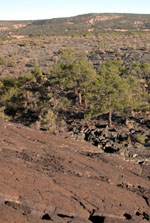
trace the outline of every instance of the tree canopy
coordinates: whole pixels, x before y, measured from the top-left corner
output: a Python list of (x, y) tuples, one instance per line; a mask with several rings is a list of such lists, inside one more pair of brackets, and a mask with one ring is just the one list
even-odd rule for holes
[[(75, 52), (75, 50), (69, 49), (61, 52), (56, 63), (51, 68), (49, 73), (45, 74), (38, 68), (33, 69), (32, 73), (22, 75), (17, 78), (1, 78), (0, 83), (0, 115), (5, 118), (5, 114), (13, 119), (28, 125), (35, 122), (40, 122), (40, 128), (49, 130), (56, 128), (56, 123), (59, 119), (58, 116), (65, 117), (65, 121), (76, 109), (76, 114), (78, 114), (82, 111), (82, 117), (94, 118), (103, 114), (108, 114), (108, 123), (111, 128), (112, 124), (112, 117), (115, 112), (123, 112), (127, 117), (133, 110), (140, 110), (145, 111), (150, 109), (150, 95), (146, 88), (140, 81), (140, 77), (135, 72), (139, 73), (140, 72), (138, 63), (135, 65), (136, 69), (131, 70), (131, 75), (129, 73), (121, 60), (110, 60), (100, 66), (98, 70), (94, 69), (92, 64), (84, 54)], [(140, 69), (144, 69), (144, 72), (149, 72), (149, 66), (145, 64), (144, 66), (140, 65)]]
[(86, 91), (90, 88), (93, 82), (96, 81), (97, 76), (96, 72), (93, 67), (92, 63), (89, 62), (87, 58), (84, 54), (77, 53), (77, 52), (71, 49), (67, 49), (69, 50), (63, 50), (60, 55), (58, 62), (53, 66), (51, 70), (51, 75), (55, 77), (54, 78), (52, 82), (58, 86), (64, 91), (73, 90), (75, 95), (77, 95), (79, 104), (82, 104), (82, 98), (86, 95)]
[(139, 106), (142, 93), (142, 89), (138, 80), (134, 77), (130, 75), (126, 77), (122, 74), (125, 69), (121, 61), (112, 61), (112, 60), (107, 62), (100, 67), (98, 71), (99, 77), (98, 75), (97, 81), (91, 90), (91, 94), (90, 92), (89, 95), (91, 103), (91, 116), (99, 114), (109, 113), (109, 125), (111, 128), (112, 124), (112, 113), (116, 111), (131, 109), (131, 110), (136, 109), (137, 106)]

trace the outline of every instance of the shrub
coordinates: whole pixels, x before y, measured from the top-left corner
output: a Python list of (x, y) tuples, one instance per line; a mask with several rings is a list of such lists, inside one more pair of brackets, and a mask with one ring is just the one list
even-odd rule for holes
[(6, 60), (5, 57), (0, 56), (0, 65), (2, 65), (6, 64)]
[(0, 107), (0, 119), (7, 120), (10, 118), (5, 114), (5, 108), (6, 110), (5, 106), (1, 106), (3, 107)]
[(144, 135), (140, 134), (136, 134), (135, 138), (138, 143), (142, 144), (146, 143), (145, 142), (146, 137)]
[(40, 127), (45, 130), (47, 130), (52, 133), (54, 133), (56, 129), (56, 121), (57, 117), (52, 110), (48, 109), (50, 110), (43, 112), (43, 113), (40, 118)]

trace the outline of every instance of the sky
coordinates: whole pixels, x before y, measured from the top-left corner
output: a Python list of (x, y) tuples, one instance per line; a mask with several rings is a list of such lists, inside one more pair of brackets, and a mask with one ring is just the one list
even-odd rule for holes
[(84, 14), (89, 13), (133, 13), (150, 14), (150, 0), (0, 0), (0, 20), (29, 20), (44, 19), (48, 19), (62, 17), (67, 17)]

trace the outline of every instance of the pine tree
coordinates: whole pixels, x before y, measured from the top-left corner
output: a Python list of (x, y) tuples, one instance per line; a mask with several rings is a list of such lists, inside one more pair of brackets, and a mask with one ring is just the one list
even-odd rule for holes
[(86, 96), (86, 92), (88, 91), (92, 84), (96, 79), (97, 75), (93, 67), (93, 66), (88, 60), (84, 54), (77, 53), (76, 51), (69, 49), (62, 51), (59, 60), (53, 67), (51, 70), (51, 76), (52, 80), (51, 82), (59, 87), (60, 90), (64, 91), (68, 91), (73, 90), (75, 95), (78, 97), (78, 101), (81, 106), (84, 97), (85, 106), (87, 106)]
[(138, 81), (135, 77), (130, 76), (126, 77), (121, 74), (125, 71), (124, 65), (123, 67), (121, 61), (112, 61), (112, 60), (107, 62), (99, 68), (99, 76), (97, 79), (97, 81), (91, 90), (91, 92), (89, 93), (91, 105), (91, 112), (90, 110), (91, 115), (103, 114), (108, 113), (108, 123), (109, 127), (112, 127), (112, 116), (115, 111), (122, 111), (126, 109), (128, 109), (132, 110), (136, 108), (137, 108), (142, 100), (141, 96), (142, 94), (142, 90), (140, 85)]

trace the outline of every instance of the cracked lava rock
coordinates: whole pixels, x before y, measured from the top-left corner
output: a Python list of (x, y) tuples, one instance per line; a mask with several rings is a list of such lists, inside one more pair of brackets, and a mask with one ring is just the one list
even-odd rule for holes
[(29, 222), (34, 223), (42, 222), (69, 223), (97, 223), (101, 222), (108, 223), (125, 223), (129, 222), (142, 223), (150, 221), (150, 182), (149, 177), (150, 167), (138, 164), (132, 161), (125, 161), (120, 155), (100, 153), (99, 149), (83, 141), (76, 141), (72, 139), (66, 139), (43, 132), (35, 130), (16, 124), (0, 121), (0, 215), (0, 222), (5, 223), (25, 223)]

